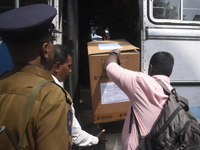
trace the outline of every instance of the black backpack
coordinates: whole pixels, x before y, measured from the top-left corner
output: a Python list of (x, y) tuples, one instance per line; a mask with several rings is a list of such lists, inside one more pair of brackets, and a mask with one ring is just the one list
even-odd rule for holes
[[(195, 150), (199, 149), (200, 150), (200, 130), (199, 125), (197, 121), (191, 112), (190, 112), (187, 99), (177, 94), (175, 89), (172, 89), (172, 91), (169, 91), (165, 84), (159, 80), (157, 80), (157, 81), (162, 87), (166, 93), (169, 97), (164, 109), (149, 133), (145, 136), (141, 136), (139, 128), (137, 119), (135, 118), (136, 126), (138, 131), (139, 137), (140, 146), (140, 150)], [(135, 115), (132, 108), (132, 114), (135, 116)]]

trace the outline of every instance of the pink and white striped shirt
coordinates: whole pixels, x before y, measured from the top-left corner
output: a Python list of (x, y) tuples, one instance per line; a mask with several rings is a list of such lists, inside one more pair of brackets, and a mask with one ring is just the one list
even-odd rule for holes
[[(160, 113), (163, 108), (163, 106), (168, 98), (168, 96), (164, 93), (163, 88), (159, 85), (155, 79), (159, 79), (160, 80), (171, 90), (172, 88), (170, 84), (170, 80), (167, 76), (161, 75), (157, 75), (150, 77), (150, 76), (140, 72), (137, 72), (125, 69), (121, 67), (115, 63), (110, 63), (106, 68), (106, 72), (109, 78), (128, 96), (138, 121), (139, 127), (142, 136), (148, 134)], [(137, 150), (139, 149), (138, 144), (138, 133), (135, 124), (135, 120), (133, 115), (132, 128), (131, 133), (129, 133), (130, 114), (131, 110), (131, 109), (128, 110), (127, 116), (125, 120), (122, 133), (122, 137), (121, 141), (123, 150)]]

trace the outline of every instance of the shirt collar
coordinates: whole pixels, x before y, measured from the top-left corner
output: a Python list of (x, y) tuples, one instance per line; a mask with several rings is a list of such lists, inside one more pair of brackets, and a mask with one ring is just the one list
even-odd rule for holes
[(60, 82), (59, 81), (56, 77), (52, 75), (53, 78), (56, 84), (61, 85), (59, 86), (63, 87), (62, 83)]
[(152, 76), (154, 79), (163, 81), (169, 84), (170, 84), (170, 78), (164, 75), (156, 75)]
[(43, 69), (33, 65), (25, 65), (15, 64), (11, 70), (14, 71), (28, 72), (29, 73), (34, 74), (43, 78), (47, 80), (52, 80), (52, 77), (49, 71)]

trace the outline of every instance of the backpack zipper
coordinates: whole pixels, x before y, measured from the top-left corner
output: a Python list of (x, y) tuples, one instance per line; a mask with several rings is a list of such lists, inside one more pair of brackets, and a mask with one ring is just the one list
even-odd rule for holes
[(187, 113), (189, 118), (192, 120), (196, 121), (197, 122), (196, 118), (195, 118), (189, 114)]
[(162, 130), (166, 130), (165, 129), (168, 125), (173, 119), (182, 108), (180, 105), (173, 113), (171, 116), (166, 122), (163, 127), (159, 130), (155, 136), (156, 138), (164, 131)]
[[(176, 136), (172, 142), (170, 143), (172, 143), (169, 148), (169, 149), (173, 149), (175, 147), (178, 143), (175, 143), (175, 142), (178, 137), (180, 137), (179, 142), (179, 145), (181, 145), (183, 141), (183, 136), (185, 132), (185, 130), (186, 132), (192, 122), (191, 121), (187, 121), (180, 134), (178, 135), (176, 135)], [(175, 145), (173, 144), (177, 144)]]
[(194, 134), (195, 133), (199, 136), (200, 136), (200, 132), (194, 128), (192, 127), (191, 126), (191, 130)]
[(191, 144), (187, 145), (187, 146), (183, 148), (183, 150), (187, 150), (188, 147), (189, 149), (192, 148), (197, 148), (195, 149), (200, 148), (200, 146), (196, 144)]
[(186, 124), (180, 134), (180, 143), (184, 142), (183, 141), (183, 135), (185, 132), (185, 130), (186, 132), (192, 122), (191, 121), (187, 121)]

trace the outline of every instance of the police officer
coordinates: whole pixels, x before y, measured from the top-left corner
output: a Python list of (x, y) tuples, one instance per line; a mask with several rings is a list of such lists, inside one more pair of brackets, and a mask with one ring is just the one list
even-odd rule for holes
[[(0, 126), (6, 126), (13, 136), (17, 143), (19, 142), (26, 124), (25, 122), (27, 103), (32, 88), (41, 80), (53, 80), (51, 74), (46, 70), (52, 62), (54, 57), (54, 52), (52, 32), (54, 31), (52, 21), (56, 14), (56, 10), (54, 7), (44, 4), (34, 4), (11, 10), (4, 13), (0, 14), (0, 37), (7, 46), (13, 62), (14, 64), (13, 68), (9, 71), (3, 74), (0, 78)], [(35, 150), (66, 150), (71, 149), (71, 125), (72, 119), (71, 106), (71, 100), (67, 98), (62, 89), (52, 82), (47, 82), (40, 90), (34, 102), (33, 108), (28, 121), (25, 132), (26, 137), (24, 149)], [(10, 150), (15, 149), (6, 135), (3, 132), (0, 136), (0, 149)]]

